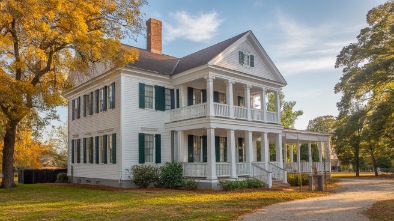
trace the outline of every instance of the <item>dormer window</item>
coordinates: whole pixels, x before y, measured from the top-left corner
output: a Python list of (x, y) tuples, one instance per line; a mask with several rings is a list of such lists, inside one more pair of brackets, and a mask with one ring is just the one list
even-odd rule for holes
[(240, 64), (247, 67), (254, 67), (254, 55), (252, 55), (246, 52), (239, 51), (239, 64)]

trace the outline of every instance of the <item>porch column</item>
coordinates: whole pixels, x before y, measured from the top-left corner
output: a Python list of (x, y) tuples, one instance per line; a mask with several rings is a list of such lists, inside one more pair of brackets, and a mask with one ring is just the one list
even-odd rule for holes
[(208, 128), (207, 131), (207, 178), (205, 179), (212, 180), (217, 179), (216, 172), (216, 165), (215, 146), (215, 129), (213, 128)]
[(329, 178), (331, 178), (331, 151), (330, 144), (330, 140), (328, 140), (327, 143), (327, 153), (328, 157), (327, 155), (328, 166), (329, 168), (328, 167), (329, 173)]
[(290, 151), (289, 149), (290, 153), (290, 162), (293, 162), (294, 161), (293, 157), (294, 159), (294, 153), (293, 155), (294, 151), (293, 148), (294, 144), (292, 143), (290, 146)]
[(308, 144), (308, 156), (309, 158), (308, 161), (309, 159), (310, 173), (313, 174), (312, 165), (312, 160), (311, 145), (311, 141), (309, 141)]
[(269, 170), (269, 164), (268, 164), (270, 159), (269, 152), (269, 143), (268, 139), (267, 132), (262, 132), (261, 135), (261, 151), (262, 155), (261, 159), (265, 162), (265, 169), (268, 170)]
[(267, 110), (266, 105), (266, 101), (265, 90), (264, 87), (260, 93), (260, 102), (261, 110), (263, 111), (263, 115), (262, 120), (263, 122), (267, 122), (267, 116), (266, 118), (267, 113), (266, 112)]
[(287, 150), (287, 146), (286, 142), (283, 142), (283, 158), (284, 166), (286, 166), (288, 155)]
[(214, 112), (213, 95), (213, 81), (214, 77), (209, 75), (203, 78), (205, 78), (207, 82), (206, 89), (207, 87), (207, 116), (210, 117), (215, 115)]
[(298, 139), (297, 137), (297, 142), (296, 146), (297, 150), (296, 148), (297, 154), (297, 158), (298, 172), (302, 172), (301, 169), (300, 150), (300, 144)]
[(229, 117), (233, 119), (234, 117), (234, 106), (233, 89), (233, 85), (234, 81), (230, 80), (229, 80), (227, 81), (226, 82), (226, 94), (227, 92), (226, 98), (226, 102), (229, 106)]
[(245, 136), (246, 154), (246, 162), (248, 162), (249, 166), (249, 175), (252, 175), (250, 174), (251, 168), (251, 163), (252, 163), (254, 158), (253, 155), (253, 150), (252, 135), (252, 131), (245, 131)]
[(279, 166), (282, 168), (283, 168), (283, 164), (282, 149), (282, 135), (281, 133), (277, 133), (276, 136), (276, 161), (279, 162)]
[(323, 158), (322, 154), (323, 156), (322, 151), (323, 153), (322, 148), (322, 143), (320, 140), (318, 143), (317, 141), (319, 154), (319, 159), (320, 171), (319, 169), (320, 175), (323, 171), (323, 167), (324, 169), (323, 165), (323, 161), (322, 158)]
[(184, 87), (183, 85), (179, 85), (178, 87), (179, 91), (179, 107), (176, 108), (180, 108), (186, 106), (187, 102), (186, 100), (186, 104), (184, 100), (185, 99), (184, 92)]
[(238, 178), (236, 172), (236, 154), (235, 143), (235, 139), (234, 130), (227, 130), (227, 149), (228, 159), (230, 159), (231, 165), (231, 174), (230, 178)]
[(276, 91), (274, 92), (275, 96), (275, 111), (276, 109), (278, 123), (282, 123), (281, 122), (280, 113), (281, 115), (280, 108), (280, 102), (279, 93), (280, 95), (279, 91)]
[(181, 162), (183, 161), (182, 150), (181, 152), (182, 148), (183, 132), (184, 131), (176, 131), (176, 137), (175, 141), (176, 143), (175, 148), (174, 152), (175, 151), (174, 155), (175, 157), (175, 161), (177, 162)]
[(250, 96), (250, 91), (251, 85), (248, 84), (244, 86), (245, 92), (245, 106), (247, 109), (247, 120), (250, 121), (251, 119), (251, 113)]

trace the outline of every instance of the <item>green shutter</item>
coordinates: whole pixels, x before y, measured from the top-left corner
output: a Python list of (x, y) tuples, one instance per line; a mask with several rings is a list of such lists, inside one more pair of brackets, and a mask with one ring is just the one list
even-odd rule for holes
[(215, 91), (214, 90), (213, 97), (213, 101), (218, 103), (219, 101), (219, 92)]
[(76, 115), (77, 119), (80, 119), (81, 103), (81, 97), (78, 97), (78, 104), (79, 110), (78, 108), (77, 117)]
[(194, 91), (192, 87), (188, 87), (187, 90), (187, 96), (188, 94), (187, 98), (188, 98), (187, 102), (188, 106), (194, 105), (193, 104), (193, 95)]
[(107, 107), (108, 93), (108, 86), (104, 86), (103, 91), (103, 95), (104, 93), (103, 98), (104, 96), (103, 103), (103, 111), (107, 111)]
[(81, 163), (80, 158), (81, 158), (81, 154), (80, 151), (81, 153), (80, 144), (80, 139), (77, 139), (77, 163)]
[(111, 84), (112, 88), (111, 86), (112, 92), (112, 98), (111, 96), (112, 101), (109, 102), (112, 104), (111, 107), (113, 110), (115, 107), (115, 90), (116, 92), (115, 87), (115, 82), (114, 82)]
[(95, 139), (96, 140), (95, 143), (96, 147), (95, 145), (96, 153), (95, 151), (96, 155), (96, 164), (99, 164), (99, 136), (96, 136)]
[(227, 162), (227, 138), (225, 139), (224, 148), (224, 162)]
[(160, 134), (156, 134), (155, 137), (155, 163), (161, 163), (161, 136)]
[(215, 136), (215, 150), (216, 162), (220, 162), (220, 138), (219, 136)]
[(103, 142), (104, 154), (104, 158), (103, 163), (106, 164), (107, 164), (107, 135), (103, 135)]
[(175, 93), (174, 89), (170, 89), (171, 104), (171, 109), (175, 109), (175, 98), (174, 93)]
[(74, 114), (75, 106), (75, 100), (72, 100), (72, 108), (71, 112), (72, 116), (72, 120), (76, 119), (75, 118)]
[(179, 108), (180, 108), (180, 104), (179, 99), (180, 101), (179, 96), (179, 89), (176, 89), (176, 107)]
[(94, 141), (93, 137), (90, 137), (90, 141), (89, 154), (89, 163), (93, 164), (93, 141)]
[(86, 142), (87, 144), (86, 139), (88, 138), (83, 138), (83, 163), (87, 163), (87, 161), (86, 156), (87, 158), (86, 151), (87, 147), (86, 146)]
[(244, 61), (244, 55), (242, 51), (239, 51), (239, 64), (243, 65)]
[(194, 136), (192, 135), (188, 135), (188, 162), (194, 162), (194, 156), (193, 158), (194, 152), (193, 152), (194, 150), (193, 145), (194, 147), (194, 140), (193, 142)]
[(139, 163), (141, 164), (145, 163), (145, 134), (143, 133), (139, 133)]
[(202, 94), (202, 102), (205, 103), (207, 102), (207, 93), (205, 89), (203, 89), (201, 90)]
[(139, 83), (139, 108), (145, 109), (145, 84), (143, 83)]
[(75, 156), (74, 151), (74, 140), (70, 140), (72, 141), (71, 144), (71, 156), (72, 154), (71, 159), (71, 163), (74, 163), (75, 162), (75, 158), (74, 154)]
[(84, 106), (83, 111), (83, 116), (86, 117), (87, 110), (86, 106), (87, 108), (87, 95), (84, 95), (83, 98), (83, 108)]
[(203, 150), (203, 162), (207, 162), (207, 136), (202, 136), (202, 142), (203, 148), (202, 146)]
[(112, 136), (112, 163), (115, 164), (116, 164), (116, 133), (113, 133)]
[(95, 90), (96, 106), (95, 104), (96, 108), (96, 113), (99, 113), (100, 105), (99, 94), (99, 90), (97, 90), (99, 89)]
[(90, 95), (89, 100), (90, 98), (90, 104), (91, 104), (89, 108), (89, 115), (93, 115), (93, 99), (94, 101), (93, 96), (93, 92), (91, 92)]
[(254, 56), (252, 55), (250, 55), (250, 67), (254, 67)]
[(161, 86), (157, 86), (156, 84), (155, 89), (155, 110), (165, 111), (165, 88)]

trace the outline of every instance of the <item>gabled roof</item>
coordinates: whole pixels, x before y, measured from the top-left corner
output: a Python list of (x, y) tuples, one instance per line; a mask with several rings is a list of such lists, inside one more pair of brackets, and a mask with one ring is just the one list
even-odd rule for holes
[(211, 46), (186, 56), (180, 59), (172, 74), (176, 74), (194, 68), (207, 64), (207, 63), (235, 42), (249, 32), (247, 31), (231, 38)]

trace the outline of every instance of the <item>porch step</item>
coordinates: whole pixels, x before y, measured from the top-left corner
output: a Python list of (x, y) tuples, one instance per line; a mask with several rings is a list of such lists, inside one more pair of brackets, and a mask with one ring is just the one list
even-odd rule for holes
[(283, 181), (272, 179), (272, 188), (270, 189), (281, 190), (291, 190), (291, 188), (290, 184), (286, 183), (281, 182)]

